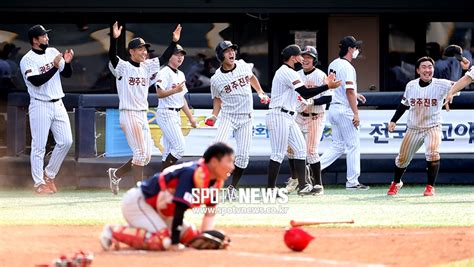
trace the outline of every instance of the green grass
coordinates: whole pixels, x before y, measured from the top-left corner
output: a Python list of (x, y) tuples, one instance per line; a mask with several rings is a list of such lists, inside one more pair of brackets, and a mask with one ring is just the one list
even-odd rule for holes
[[(368, 191), (347, 191), (340, 187), (327, 187), (324, 196), (317, 196), (299, 197), (295, 195), (290, 195), (289, 204), (278, 204), (289, 210), (284, 214), (235, 214), (219, 215), (218, 224), (228, 226), (287, 226), (290, 219), (327, 221), (355, 219), (355, 225), (339, 225), (343, 227), (433, 227), (462, 226), (474, 226), (474, 186), (437, 186), (437, 195), (433, 197), (422, 197), (423, 186), (405, 186), (397, 197), (386, 197), (387, 186), (373, 188)], [(64, 190), (55, 195), (43, 197), (38, 197), (30, 189), (1, 189), (0, 194), (0, 225), (33, 225), (37, 224), (52, 225), (101, 225), (107, 223), (123, 223), (120, 207), (122, 194), (114, 196), (107, 190)], [(220, 207), (275, 207), (278, 205), (249, 205), (234, 203), (226, 203)], [(189, 211), (185, 216), (189, 221), (198, 222), (202, 216)]]

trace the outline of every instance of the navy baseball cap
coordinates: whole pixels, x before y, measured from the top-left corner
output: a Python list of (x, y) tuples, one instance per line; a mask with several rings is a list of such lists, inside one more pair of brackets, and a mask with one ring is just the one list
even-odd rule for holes
[(455, 58), (459, 61), (462, 61), (463, 59), (462, 52), (463, 52), (461, 47), (457, 45), (449, 45), (449, 46), (445, 48), (443, 55), (446, 57), (457, 57)]
[(360, 48), (362, 41), (354, 39), (356, 38), (352, 36), (345, 36), (339, 43), (339, 47), (343, 48), (344, 47), (355, 47)]
[(303, 53), (298, 45), (294, 44), (293, 44), (286, 47), (282, 50), (281, 54), (284, 58), (288, 58), (292, 56), (302, 55)]
[(46, 29), (41, 25), (33, 25), (28, 31), (28, 36), (30, 40), (33, 38), (35, 38), (46, 34), (52, 30), (48, 29)]
[(176, 44), (176, 46), (173, 52), (173, 54), (183, 53), (181, 54), (186, 55), (186, 52), (182, 46), (178, 44)]
[(151, 46), (150, 44), (145, 42), (142, 38), (138, 37), (137, 37), (133, 39), (128, 43), (128, 49), (135, 49), (144, 46), (147, 48), (149, 48)]

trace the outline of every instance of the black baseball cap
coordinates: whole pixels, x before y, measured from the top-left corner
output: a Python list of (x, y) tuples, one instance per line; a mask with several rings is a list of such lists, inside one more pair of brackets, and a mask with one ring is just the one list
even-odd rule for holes
[(339, 45), (340, 48), (347, 47), (355, 47), (359, 48), (361, 46), (362, 42), (362, 41), (354, 39), (356, 38), (352, 36), (345, 36), (344, 38), (340, 40)]
[(174, 49), (173, 54), (182, 53), (184, 55), (186, 55), (186, 52), (182, 46), (178, 44), (177, 43)]
[(142, 38), (138, 37), (137, 37), (133, 39), (128, 43), (128, 49), (135, 49), (144, 46), (148, 49), (151, 45), (150, 44), (145, 42)]
[(456, 57), (457, 60), (462, 61), (463, 59), (462, 53), (462, 49), (460, 46), (456, 45), (448, 45), (450, 46), (446, 47), (443, 53), (444, 56), (447, 57)]
[(33, 38), (35, 38), (46, 34), (52, 30), (48, 29), (46, 29), (41, 25), (33, 25), (28, 31), (28, 36), (30, 40)]
[(288, 58), (292, 56), (302, 55), (303, 51), (302, 53), (301, 49), (298, 45), (294, 44), (290, 45), (289, 45), (282, 50), (281, 54), (283, 57), (284, 58)]

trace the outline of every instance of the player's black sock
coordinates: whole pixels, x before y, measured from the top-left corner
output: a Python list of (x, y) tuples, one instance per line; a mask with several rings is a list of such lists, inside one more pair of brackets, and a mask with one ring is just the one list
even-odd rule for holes
[(306, 185), (305, 176), (306, 160), (296, 159), (294, 161), (296, 174), (298, 175), (298, 188), (304, 188)]
[(322, 185), (321, 168), (321, 166), (320, 162), (315, 163), (310, 165), (313, 179), (313, 185)]
[(428, 178), (427, 180), (428, 185), (434, 186), (439, 170), (440, 166), (440, 160), (436, 160), (438, 161), (427, 161), (427, 174)]
[(296, 159), (288, 159), (290, 169), (291, 177), (294, 179), (298, 179), (298, 174), (296, 173), (295, 160)]
[(178, 160), (177, 158), (176, 158), (170, 154), (169, 154), (164, 162), (162, 162), (162, 166), (161, 171), (162, 171), (166, 168), (175, 164)]
[(231, 183), (234, 188), (237, 188), (238, 183), (245, 169), (235, 166), (232, 176), (232, 183)]
[(392, 180), (396, 183), (400, 183), (402, 177), (406, 170), (406, 168), (400, 168), (396, 166), (395, 165), (394, 176), (394, 180)]
[(115, 176), (119, 178), (122, 177), (131, 170), (132, 164), (132, 159), (130, 159), (130, 160), (117, 169), (115, 173)]
[(271, 160), (270, 161), (268, 167), (268, 181), (267, 188), (275, 188), (276, 186), (276, 182), (278, 174), (279, 174), (281, 163)]
[(133, 165), (131, 168), (132, 168), (132, 174), (135, 181), (136, 182), (142, 181), (143, 179), (143, 172), (144, 166)]

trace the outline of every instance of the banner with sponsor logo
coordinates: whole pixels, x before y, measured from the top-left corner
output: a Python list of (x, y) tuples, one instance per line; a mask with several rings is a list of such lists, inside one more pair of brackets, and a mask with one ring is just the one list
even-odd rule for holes
[[(362, 154), (375, 154), (398, 153), (401, 142), (406, 130), (406, 120), (408, 112), (399, 120), (396, 130), (391, 133), (387, 131), (388, 122), (394, 113), (394, 110), (360, 110), (360, 141)], [(474, 116), (472, 110), (454, 110), (447, 112), (443, 110), (442, 115), (443, 120), (442, 129), (442, 143), (440, 149), (441, 153), (472, 153), (474, 149)], [(210, 109), (194, 109), (193, 113), (199, 128), (192, 128), (189, 124), (185, 115), (181, 110), (181, 128), (186, 140), (185, 156), (200, 156), (213, 141), (219, 124), (219, 119), (214, 127), (210, 127), (204, 124), (204, 119), (212, 113)], [(119, 111), (115, 109), (107, 109), (106, 120), (106, 157), (128, 156), (132, 155), (124, 134), (119, 125)], [(256, 110), (253, 114), (253, 135), (250, 156), (269, 156), (271, 151), (268, 131), (265, 124), (265, 117), (268, 110)], [(153, 149), (153, 155), (160, 155), (163, 150), (162, 133), (156, 123), (156, 114), (155, 110), (150, 109), (148, 113), (149, 122), (153, 140), (155, 145)], [(325, 128), (318, 153), (323, 153), (331, 146), (331, 126), (326, 118)], [(234, 136), (229, 136), (229, 142), (235, 149), (236, 145)], [(418, 152), (423, 154), (425, 150), (423, 146)]]

